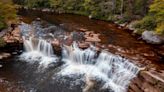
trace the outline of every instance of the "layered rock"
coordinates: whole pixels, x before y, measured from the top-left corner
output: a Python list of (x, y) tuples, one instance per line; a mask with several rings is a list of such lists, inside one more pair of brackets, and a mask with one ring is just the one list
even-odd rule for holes
[(164, 83), (164, 71), (160, 71), (160, 73), (153, 70), (149, 70), (151, 71), (141, 71), (138, 76), (138, 78), (137, 76), (134, 80), (133, 78), (131, 85), (130, 83), (129, 91), (127, 92), (163, 92), (164, 90), (164, 85), (163, 87)]
[(3, 40), (4, 39), (6, 43), (13, 43), (22, 42), (20, 31), (20, 30), (17, 26), (14, 30), (10, 31), (3, 36)]
[(92, 31), (89, 31), (85, 32), (85, 37), (87, 42), (100, 42), (101, 41), (99, 37), (100, 34), (97, 34)]

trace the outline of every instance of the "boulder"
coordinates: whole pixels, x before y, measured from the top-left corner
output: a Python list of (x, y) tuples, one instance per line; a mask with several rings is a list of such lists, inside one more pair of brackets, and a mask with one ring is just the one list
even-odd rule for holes
[(164, 36), (160, 36), (156, 34), (152, 31), (146, 31), (142, 33), (142, 39), (146, 41), (147, 43), (156, 44), (162, 44), (164, 41)]

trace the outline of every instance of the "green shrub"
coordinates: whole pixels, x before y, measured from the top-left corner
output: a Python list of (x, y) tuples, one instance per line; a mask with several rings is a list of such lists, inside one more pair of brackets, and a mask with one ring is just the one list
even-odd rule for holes
[(7, 27), (7, 25), (10, 25), (12, 23), (16, 23), (16, 11), (15, 7), (12, 2), (11, 0), (0, 0), (0, 30), (1, 30)]
[(148, 30), (154, 30), (156, 28), (157, 24), (154, 17), (152, 16), (147, 16), (145, 17), (141, 20), (135, 23), (133, 26), (135, 28), (143, 29)]
[(160, 34), (164, 35), (164, 22), (162, 23), (157, 25), (157, 27), (155, 31), (157, 32), (155, 33), (162, 35)]
[(6, 24), (4, 21), (4, 19), (1, 15), (0, 17), (0, 30), (1, 30), (5, 28), (6, 28), (7, 25)]
[(3, 38), (0, 38), (0, 47), (4, 47), (6, 44)]
[(4, 29), (5, 27), (6, 29), (6, 24), (5, 23), (0, 21), (0, 30)]
[(146, 16), (141, 20), (135, 23), (135, 25), (133, 25), (134, 28), (148, 30), (152, 30), (156, 32), (158, 34), (164, 34), (164, 6), (163, 8), (164, 4), (164, 0), (154, 0), (154, 1), (150, 7), (149, 14)]

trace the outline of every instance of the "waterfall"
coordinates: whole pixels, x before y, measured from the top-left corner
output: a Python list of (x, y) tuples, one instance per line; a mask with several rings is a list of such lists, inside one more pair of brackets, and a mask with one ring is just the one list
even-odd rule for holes
[(51, 44), (44, 40), (40, 39), (38, 39), (40, 40), (36, 39), (30, 37), (30, 38), (26, 40), (23, 36), (24, 45), (26, 52), (39, 52), (45, 55), (45, 56), (49, 56), (50, 57), (54, 55), (52, 46), (51, 45)]
[(63, 49), (63, 60), (66, 64), (65, 68), (59, 73), (59, 74), (68, 76), (74, 74), (85, 74), (89, 79), (94, 80), (100, 79), (104, 81), (105, 82), (103, 88), (110, 88), (115, 92), (126, 92), (126, 90), (131, 79), (135, 77), (139, 71), (139, 68), (133, 64), (128, 60), (119, 56), (114, 55), (111, 53), (104, 51), (98, 54), (93, 46), (90, 47), (90, 48), (83, 50), (78, 47), (77, 43), (75, 43), (71, 46), (73, 47), (64, 46)]
[(28, 38), (22, 37), (23, 39), (25, 52), (20, 56), (20, 58), (28, 62), (35, 63), (33, 62), (38, 61), (41, 66), (44, 67), (48, 67), (48, 65), (52, 63), (57, 61), (57, 57), (54, 54), (53, 49), (50, 42), (49, 44), (46, 40), (33, 38), (32, 37)]
[[(91, 45), (90, 47), (84, 50), (79, 48), (78, 44), (75, 41), (71, 46), (67, 46), (63, 45), (62, 50), (62, 55), (61, 60), (63, 60), (59, 62), (64, 62), (64, 65), (61, 66), (61, 70), (57, 73), (57, 75), (66, 76), (70, 76), (71, 78), (77, 75), (84, 75), (85, 83), (86, 81), (86, 86), (83, 91), (85, 92), (89, 89), (89, 84), (93, 84), (95, 83), (90, 83), (88, 82), (98, 81), (102, 81), (103, 84), (101, 85), (102, 89), (110, 89), (109, 92), (120, 92), (126, 92), (131, 79), (132, 79), (136, 76), (140, 69), (137, 66), (130, 62), (130, 60), (123, 58), (119, 56), (106, 51), (97, 52), (95, 47)], [(36, 33), (40, 34), (36, 36), (36, 34), (29, 29), (30, 25), (22, 25), (20, 27), (22, 31), (24, 45), (25, 51), (20, 57), (20, 59), (25, 60), (25, 61), (33, 64), (33, 63), (37, 62), (39, 63), (39, 67), (47, 68), (51, 63), (57, 63), (58, 58), (54, 55), (52, 45), (47, 41), (41, 38), (45, 38), (42, 34), (41, 29), (39, 29)], [(56, 34), (55, 36), (61, 36), (62, 31), (60, 34)], [(43, 32), (49, 32), (44, 30)], [(49, 34), (47, 33), (42, 33), (44, 34)], [(30, 37), (31, 35), (35, 37)]]

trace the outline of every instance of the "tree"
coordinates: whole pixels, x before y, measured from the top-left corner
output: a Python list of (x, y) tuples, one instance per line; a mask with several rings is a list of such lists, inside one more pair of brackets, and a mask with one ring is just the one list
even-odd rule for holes
[(123, 16), (124, 8), (124, 0), (121, 0), (121, 16)]
[(2, 29), (6, 27), (8, 25), (6, 24), (11, 24), (11, 23), (15, 22), (16, 16), (16, 10), (14, 5), (11, 0), (0, 0), (0, 29)]
[(164, 34), (164, 0), (154, 0), (154, 2), (150, 5), (150, 9), (148, 14), (141, 20), (137, 22), (135, 26), (140, 29), (149, 30), (149, 31), (154, 30), (156, 33), (162, 35), (160, 34)]
[(152, 16), (156, 18), (157, 28), (155, 29), (158, 34), (164, 34), (164, 0), (154, 0), (153, 4), (150, 6), (150, 11), (149, 11), (151, 16)]

